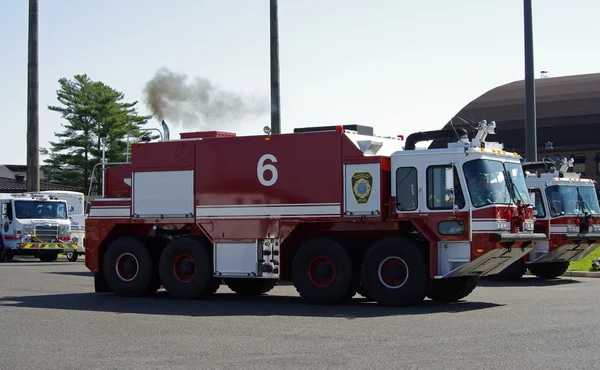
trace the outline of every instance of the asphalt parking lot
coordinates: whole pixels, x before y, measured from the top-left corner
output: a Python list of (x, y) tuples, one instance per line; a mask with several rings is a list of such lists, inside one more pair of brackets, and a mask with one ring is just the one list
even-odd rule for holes
[(302, 305), (292, 286), (278, 286), (267, 296), (251, 299), (238, 298), (223, 286), (214, 298), (204, 301), (179, 301), (172, 299), (163, 291), (150, 298), (132, 299), (94, 293), (91, 276), (81, 261), (48, 263), (32, 262), (0, 263), (0, 369), (334, 369), (578, 369), (595, 368), (600, 360), (598, 307), (600, 303), (600, 279), (584, 278), (564, 278), (544, 283), (530, 277), (513, 284), (484, 282), (464, 302), (448, 305), (425, 301), (420, 306), (408, 308), (387, 308), (363, 301), (357, 296), (351, 305), (330, 307)]

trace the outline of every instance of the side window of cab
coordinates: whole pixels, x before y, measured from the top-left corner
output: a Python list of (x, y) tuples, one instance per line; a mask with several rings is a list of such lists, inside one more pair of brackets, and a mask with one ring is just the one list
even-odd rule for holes
[(452, 210), (455, 204), (460, 209), (465, 208), (465, 200), (456, 167), (449, 165), (434, 165), (428, 167), (426, 172), (427, 192), (427, 207), (432, 210)]
[(544, 218), (546, 217), (546, 213), (544, 205), (541, 191), (538, 189), (533, 189), (535, 190), (531, 190), (535, 198), (534, 216), (538, 218)]

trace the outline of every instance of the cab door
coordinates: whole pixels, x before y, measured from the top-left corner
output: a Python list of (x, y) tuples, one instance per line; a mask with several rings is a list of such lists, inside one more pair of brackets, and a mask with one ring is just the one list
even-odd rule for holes
[(427, 166), (425, 173), (425, 181), (426, 186), (425, 197), (425, 204), (431, 219), (432, 225), (442, 239), (449, 239), (468, 240), (468, 225), (470, 225), (470, 213), (468, 210), (464, 188), (458, 168), (452, 163), (448, 164), (431, 164)]

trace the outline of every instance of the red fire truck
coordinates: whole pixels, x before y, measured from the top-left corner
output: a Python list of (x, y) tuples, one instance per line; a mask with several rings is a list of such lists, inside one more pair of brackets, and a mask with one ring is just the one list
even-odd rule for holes
[[(545, 234), (534, 233), (531, 202), (518, 154), (504, 151), (500, 143), (486, 142), (486, 135), (495, 133), (495, 122), (480, 122), (476, 136), (470, 141), (465, 130), (445, 130), (414, 133), (407, 138), (374, 136), (371, 128), (356, 125), (297, 129), (288, 134), (272, 134), (267, 126), (264, 135), (239, 137), (232, 133), (214, 132), (183, 133), (180, 139), (132, 145), (131, 163), (108, 167), (105, 182), (105, 197), (91, 201), (86, 227), (86, 266), (94, 273), (96, 291), (128, 296), (147, 295), (163, 287), (173, 296), (182, 299), (205, 297), (216, 292), (222, 282), (240, 295), (261, 295), (271, 290), (278, 281), (291, 281), (304, 301), (320, 304), (342, 303), (358, 293), (380, 304), (396, 306), (414, 305), (427, 297), (441, 301), (456, 301), (469, 295), (477, 285), (479, 277), (499, 272), (531, 251), (533, 241), (545, 239)], [(443, 149), (416, 149), (416, 143), (440, 138), (457, 139)]]
[(565, 273), (569, 266), (570, 261), (582, 260), (599, 246), (597, 242), (600, 237), (600, 225), (594, 221), (600, 216), (600, 208), (596, 191), (595, 180), (581, 178), (581, 174), (569, 171), (573, 166), (573, 160), (555, 158), (545, 158), (543, 162), (524, 163), (523, 167), (527, 170), (526, 183), (534, 201), (535, 231), (546, 234), (546, 240), (536, 241), (530, 254), (514, 263), (493, 278), (500, 280), (518, 280), (524, 275), (527, 269), (534, 275), (540, 278), (553, 279)]

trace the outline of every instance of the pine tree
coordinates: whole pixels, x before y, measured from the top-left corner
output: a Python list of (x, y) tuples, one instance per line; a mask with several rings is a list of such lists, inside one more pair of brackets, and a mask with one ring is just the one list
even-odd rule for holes
[[(93, 167), (102, 160), (101, 135), (106, 135), (105, 143), (106, 147), (105, 154), (106, 162), (125, 162), (127, 136), (129, 132), (129, 142), (134, 142), (144, 135), (156, 139), (156, 135), (152, 136), (143, 127), (152, 116), (139, 116), (136, 110), (137, 101), (130, 103), (124, 101), (124, 94), (101, 82), (92, 80), (85, 75), (75, 75), (73, 80), (62, 78), (58, 81), (60, 88), (57, 92), (57, 99), (63, 106), (47, 106), (50, 110), (60, 113), (66, 123), (62, 124), (64, 130), (55, 134), (58, 140), (50, 142), (51, 149), (42, 149), (41, 153), (50, 157), (44, 161), (47, 165), (45, 172), (49, 174), (46, 180), (83, 188), (87, 194)], [(100, 190), (101, 170), (97, 168), (94, 181)]]

